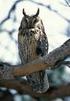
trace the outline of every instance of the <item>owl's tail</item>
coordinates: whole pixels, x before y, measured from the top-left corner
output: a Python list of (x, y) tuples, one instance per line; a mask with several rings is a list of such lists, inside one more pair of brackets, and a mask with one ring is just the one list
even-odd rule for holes
[(46, 71), (39, 71), (41, 72), (32, 73), (31, 75), (27, 76), (27, 79), (28, 81), (31, 85), (33, 89), (33, 91), (34, 91), (38, 93), (44, 93), (48, 90), (49, 86), (48, 77)]

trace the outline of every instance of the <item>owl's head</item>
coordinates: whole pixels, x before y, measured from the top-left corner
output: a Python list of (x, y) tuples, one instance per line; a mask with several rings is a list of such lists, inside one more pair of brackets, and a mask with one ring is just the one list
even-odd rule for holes
[(24, 15), (21, 22), (22, 26), (22, 30), (24, 28), (28, 28), (28, 29), (36, 27), (35, 26), (39, 21), (40, 20), (38, 14), (39, 16), (39, 7), (35, 15), (30, 15), (32, 16), (27, 15), (24, 9), (23, 10), (23, 15)]

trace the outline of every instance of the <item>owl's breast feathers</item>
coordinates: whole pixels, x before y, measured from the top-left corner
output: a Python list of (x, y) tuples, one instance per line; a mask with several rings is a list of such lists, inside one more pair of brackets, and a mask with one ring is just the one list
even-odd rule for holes
[[(34, 35), (34, 33), (28, 30), (27, 32), (27, 30), (21, 33), (19, 33), (18, 38), (18, 42), (19, 40), (18, 45), (20, 51), (19, 52), (20, 57), (22, 58), (21, 61), (22, 63), (24, 61), (26, 63), (31, 61), (37, 58), (38, 55), (36, 53), (37, 41), (34, 36), (33, 33)], [(27, 33), (27, 34), (26, 35), (26, 33)], [(30, 36), (30, 34), (31, 34), (31, 35)]]
[(35, 59), (39, 56), (41, 56), (46, 55), (46, 54), (48, 50), (48, 41), (46, 35), (46, 34), (41, 31), (37, 29), (32, 29), (28, 30), (25, 30), (21, 32), (19, 32), (18, 37), (18, 46), (20, 51), (19, 52), (20, 55), (23, 54), (22, 56), (23, 60), (26, 60), (24, 61), (29, 62)]

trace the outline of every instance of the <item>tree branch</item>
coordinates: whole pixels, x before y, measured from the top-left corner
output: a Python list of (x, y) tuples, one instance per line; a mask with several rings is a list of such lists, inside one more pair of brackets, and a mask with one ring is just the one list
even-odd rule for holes
[(69, 4), (70, 0), (69, 2), (66, 0), (65, 1), (68, 6), (69, 8), (70, 6)]
[(56, 88), (50, 88), (47, 92), (42, 94), (33, 92), (32, 89), (29, 84), (25, 83), (24, 79), (22, 85), (21, 82), (16, 81), (18, 80), (0, 80), (0, 87), (5, 87), (9, 88), (14, 89), (23, 94), (27, 94), (32, 96), (35, 97), (48, 97), (46, 98), (51, 99), (59, 97), (70, 96), (70, 84), (66, 85), (59, 86), (58, 88), (54, 87)]
[(16, 0), (10, 9), (7, 16), (6, 15), (6, 19), (5, 17), (0, 23), (0, 26), (4, 24), (4, 22), (8, 20), (9, 18), (10, 20), (10, 16), (13, 11), (15, 11), (16, 7), (16, 5), (20, 2), (24, 0), (17, 0), (17, 2)]
[(29, 84), (28, 86), (28, 82), (27, 84), (26, 80), (23, 79), (23, 83), (22, 81), (20, 81), (13, 79), (7, 79), (9, 80), (4, 79), (2, 80), (0, 80), (0, 87), (5, 87), (9, 89), (12, 88), (10, 89), (14, 89), (21, 93), (26, 94), (24, 93), (30, 94), (28, 93), (32, 91), (32, 90)]
[(49, 69), (49, 67), (52, 69), (54, 69), (57, 62), (58, 64), (58, 61), (62, 61), (63, 60), (68, 56), (70, 56), (70, 39), (68, 40), (61, 46), (57, 48), (51, 52), (46, 56), (42, 57), (44, 58), (41, 57), (31, 62), (26, 64), (23, 66), (17, 67), (19, 68), (14, 68), (13, 75), (16, 76), (22, 76), (29, 75), (31, 73), (46, 69)]
[[(52, 98), (50, 99), (58, 97), (69, 96), (70, 94), (70, 85), (65, 85), (59, 86), (57, 89), (56, 87), (52, 89), (50, 86), (49, 90), (45, 93), (43, 94), (37, 93), (33, 91), (32, 92), (32, 87), (26, 82), (28, 81), (21, 80), (23, 81), (17, 80), (16, 80), (15, 76), (20, 76), (29, 75), (31, 73), (46, 69), (49, 69), (49, 67), (52, 69), (54, 69), (56, 64), (59, 62), (57, 61), (61, 61), (63, 60), (68, 56), (70, 55), (70, 39), (68, 40), (62, 45), (48, 54), (49, 55), (42, 57), (44, 58), (39, 57), (41, 58), (35, 60), (30, 63), (24, 64), (26, 65), (18, 66), (12, 66), (6, 63), (0, 63), (0, 87), (5, 87), (15, 89), (20, 92), (24, 94), (28, 94), (35, 97), (46, 96), (48, 98)], [(70, 67), (70, 62), (65, 62), (65, 66), (66, 65), (68, 64)], [(60, 66), (56, 66), (56, 68), (58, 67)]]

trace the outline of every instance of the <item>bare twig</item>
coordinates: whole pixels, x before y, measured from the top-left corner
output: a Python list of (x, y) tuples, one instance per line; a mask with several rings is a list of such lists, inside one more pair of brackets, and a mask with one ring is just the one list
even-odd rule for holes
[(21, 2), (19, 1), (24, 1), (22, 0), (17, 0), (17, 2), (16, 0), (10, 9), (7, 16), (6, 15), (6, 19), (5, 17), (0, 23), (0, 26), (6, 21), (11, 18), (10, 17), (11, 14), (16, 8), (17, 3)]
[[(63, 16), (63, 15), (53, 8), (52, 8), (50, 4), (49, 5), (45, 4), (32, 0), (27, 0), (33, 3), (41, 6), (44, 7), (53, 12), (56, 14), (69, 23), (70, 23), (70, 20)], [(69, 3), (67, 2), (66, 2), (67, 4)], [(66, 1), (67, 1), (68, 0), (66, 0)], [(69, 6), (69, 5), (68, 4), (68, 6)]]
[(69, 2), (66, 0), (65, 1), (68, 6), (69, 7), (70, 7)]

